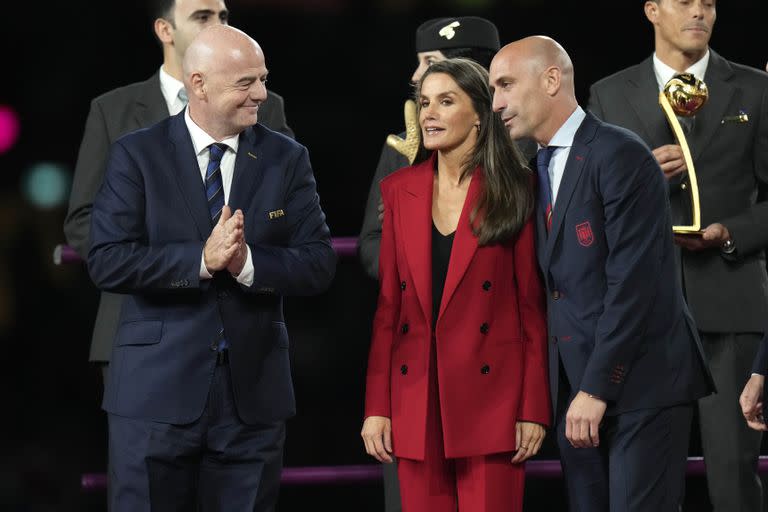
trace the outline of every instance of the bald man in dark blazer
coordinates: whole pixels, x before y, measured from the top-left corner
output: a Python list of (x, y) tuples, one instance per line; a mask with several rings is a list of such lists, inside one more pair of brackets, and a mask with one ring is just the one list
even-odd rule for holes
[[(169, 116), (169, 110), (160, 87), (160, 71), (145, 81), (118, 88), (96, 98), (92, 101), (78, 157), (64, 230), (67, 242), (82, 257), (86, 259), (89, 245), (91, 212), (95, 196), (103, 180), (109, 147), (121, 136), (132, 131), (149, 126)], [(109, 361), (122, 303), (122, 295), (102, 291), (98, 311), (94, 326), (89, 358), (91, 362), (106, 365)], [(270, 91), (268, 97), (259, 109), (259, 123), (267, 127), (292, 137), (293, 133), (287, 124), (282, 97)]]

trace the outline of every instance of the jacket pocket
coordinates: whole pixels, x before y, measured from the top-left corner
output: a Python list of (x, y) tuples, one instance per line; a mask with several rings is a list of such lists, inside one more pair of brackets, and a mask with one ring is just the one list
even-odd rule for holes
[(130, 321), (122, 323), (119, 328), (118, 338), (116, 343), (118, 346), (133, 345), (147, 345), (159, 343), (162, 337), (163, 320), (140, 320), (138, 321)]

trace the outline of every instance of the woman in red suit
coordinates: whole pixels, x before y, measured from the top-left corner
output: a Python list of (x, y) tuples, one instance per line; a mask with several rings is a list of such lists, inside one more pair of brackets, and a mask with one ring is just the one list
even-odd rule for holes
[(398, 457), (403, 511), (410, 512), (522, 511), (525, 460), (538, 452), (551, 417), (547, 377), (544, 299), (535, 258), (531, 212), (533, 208), (532, 177), (499, 117), (492, 112), (487, 72), (480, 65), (466, 59), (451, 59), (431, 65), (418, 84), (416, 93), (424, 148), (432, 152), (426, 161), (394, 173), (382, 181), (381, 188), (385, 208), (380, 256), (380, 291), (368, 364), (365, 412), (362, 434), (367, 452), (384, 463)]

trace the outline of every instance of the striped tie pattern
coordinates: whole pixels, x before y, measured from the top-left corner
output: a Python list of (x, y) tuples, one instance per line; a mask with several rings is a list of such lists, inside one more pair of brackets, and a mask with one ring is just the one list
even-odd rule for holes
[(551, 230), (552, 214), (552, 190), (548, 170), (550, 162), (554, 152), (559, 147), (555, 146), (550, 146), (539, 149), (537, 156), (537, 166), (539, 199), (539, 203), (544, 214), (544, 218), (547, 231)]
[(223, 207), (225, 203), (224, 198), (223, 182), (220, 168), (221, 160), (227, 148), (226, 144), (214, 143), (209, 146), (210, 159), (207, 168), (205, 182), (206, 192), (210, 215), (214, 226), (218, 221)]

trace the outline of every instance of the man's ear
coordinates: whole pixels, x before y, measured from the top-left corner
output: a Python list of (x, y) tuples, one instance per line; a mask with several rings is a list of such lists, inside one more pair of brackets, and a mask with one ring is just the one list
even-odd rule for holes
[(173, 39), (174, 28), (171, 22), (163, 18), (157, 18), (154, 23), (154, 31), (157, 37), (162, 43), (167, 44), (173, 44), (174, 40)]
[(649, 0), (644, 3), (644, 11), (647, 18), (652, 24), (655, 24), (658, 16), (658, 5), (656, 1)]
[(205, 78), (201, 72), (193, 72), (190, 76), (189, 80), (190, 86), (191, 91), (188, 91), (189, 96), (194, 95), (200, 99), (204, 99), (207, 94), (205, 83)]
[(559, 91), (561, 84), (562, 72), (560, 68), (556, 66), (551, 66), (543, 72), (542, 78), (544, 81), (544, 86), (546, 91), (548, 95), (553, 96)]

